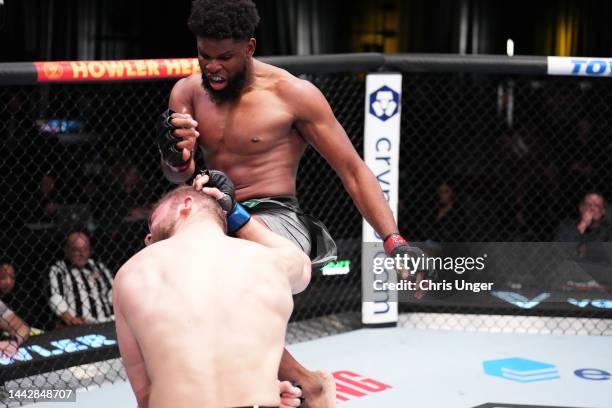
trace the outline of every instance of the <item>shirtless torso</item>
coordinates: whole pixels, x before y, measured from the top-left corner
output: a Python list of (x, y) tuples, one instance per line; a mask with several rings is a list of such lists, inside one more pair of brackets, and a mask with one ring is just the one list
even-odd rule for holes
[(221, 232), (213, 236), (195, 228), (149, 246), (129, 260), (122, 268), (116, 278), (115, 310), (117, 318), (117, 330), (128, 375), (139, 400), (148, 400), (148, 407), (229, 407), (253, 405), (279, 406), (277, 373), (283, 349), (286, 326), (293, 307), (290, 283), (281, 268), (275, 251), (253, 242), (224, 236)]
[(284, 71), (262, 63), (257, 79), (253, 85), (235, 105), (228, 104), (220, 106), (215, 105), (206, 95), (200, 84), (200, 77), (190, 77), (194, 91), (193, 103), (196, 119), (201, 118), (198, 129), (203, 137), (199, 138), (198, 142), (207, 164), (216, 169), (225, 169), (240, 193), (246, 197), (294, 194), (295, 190), (295, 180), (299, 161), (307, 145), (294, 127), (295, 117), (287, 103), (279, 96), (283, 87), (282, 81), (291, 81), (290, 76)]
[(199, 135), (197, 143), (203, 154), (207, 166), (225, 172), (236, 185), (236, 194), (238, 199), (295, 194), (298, 165), (308, 143), (313, 144), (328, 160), (338, 170), (356, 160), (360, 160), (344, 131), (335, 118), (327, 102), (319, 90), (310, 83), (296, 77), (281, 69), (253, 59), (253, 81), (247, 86), (238, 100), (216, 105), (208, 96), (202, 85), (201, 74), (194, 74), (177, 82), (171, 94), (169, 106), (175, 111), (191, 114), (197, 122)]

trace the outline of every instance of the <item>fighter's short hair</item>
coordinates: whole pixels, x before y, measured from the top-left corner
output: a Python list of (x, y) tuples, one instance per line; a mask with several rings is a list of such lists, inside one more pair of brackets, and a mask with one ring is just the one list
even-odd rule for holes
[[(214, 198), (201, 192), (197, 191), (192, 186), (184, 185), (176, 188), (168, 192), (158, 200), (158, 201), (153, 207), (150, 213), (152, 215), (159, 206), (169, 201), (171, 208), (175, 208), (185, 197), (190, 196), (194, 199), (194, 201), (198, 206), (198, 211), (211, 217), (225, 230), (226, 228), (226, 224), (225, 215), (221, 207)], [(151, 224), (150, 219), (149, 221), (149, 227)]]
[(233, 39), (237, 41), (241, 41), (248, 40), (254, 36), (255, 30), (260, 20), (256, 7), (252, 0), (193, 0), (191, 11), (187, 24), (189, 29), (195, 36), (199, 37), (216, 39), (220, 40), (225, 39)]

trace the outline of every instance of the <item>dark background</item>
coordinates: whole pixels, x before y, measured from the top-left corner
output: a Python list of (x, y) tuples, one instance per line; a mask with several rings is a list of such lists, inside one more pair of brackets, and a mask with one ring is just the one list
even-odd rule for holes
[[(394, 52), (505, 54), (507, 38), (514, 39), (516, 55), (612, 56), (612, 2), (599, 0), (497, 0), (333, 0), (255, 0), (262, 20), (257, 33), (259, 55), (278, 55), (373, 51)], [(191, 1), (131, 0), (3, 0), (4, 5), (0, 7), (0, 61), (145, 58), (194, 56), (194, 40), (185, 26)]]

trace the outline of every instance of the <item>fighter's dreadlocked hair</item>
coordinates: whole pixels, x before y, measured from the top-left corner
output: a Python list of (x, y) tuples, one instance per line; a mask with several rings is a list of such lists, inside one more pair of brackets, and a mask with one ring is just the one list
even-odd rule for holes
[(220, 39), (233, 39), (239, 41), (247, 40), (253, 37), (256, 28), (260, 20), (256, 7), (252, 0), (193, 0), (191, 11), (187, 25), (191, 32), (196, 36), (205, 38)]

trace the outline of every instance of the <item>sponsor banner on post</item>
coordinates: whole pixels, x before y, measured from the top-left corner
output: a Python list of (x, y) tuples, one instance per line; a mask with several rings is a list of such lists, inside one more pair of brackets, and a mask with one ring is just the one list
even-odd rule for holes
[[(398, 185), (402, 75), (395, 73), (385, 73), (383, 74), (369, 74), (366, 79), (364, 139), (364, 160), (375, 176), (397, 221)], [(362, 323), (367, 324), (391, 324), (397, 322), (398, 315), (397, 300), (397, 293), (389, 290), (375, 290), (372, 283), (376, 280), (383, 280), (387, 282), (396, 282), (396, 274), (386, 270), (381, 273), (374, 273), (372, 266), (374, 258), (385, 256), (381, 239), (364, 218), (362, 228), (362, 293), (363, 297), (362, 312)]]
[(600, 58), (578, 57), (558, 57), (550, 56), (547, 60), (547, 67), (548, 75), (563, 75), (576, 76), (599, 77), (612, 77), (612, 58)]
[(170, 58), (168, 59), (127, 60), (93, 61), (66, 61), (44, 62), (33, 62), (37, 72), (37, 79), (39, 83), (46, 82), (67, 82), (94, 81), (107, 81), (176, 78), (184, 77), (200, 71), (197, 58)]

